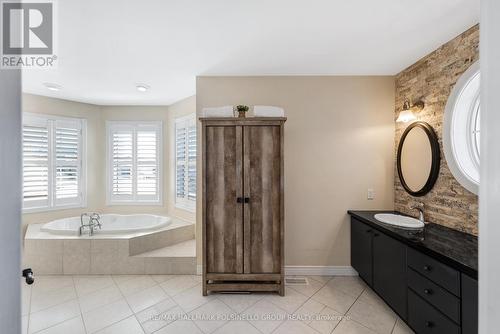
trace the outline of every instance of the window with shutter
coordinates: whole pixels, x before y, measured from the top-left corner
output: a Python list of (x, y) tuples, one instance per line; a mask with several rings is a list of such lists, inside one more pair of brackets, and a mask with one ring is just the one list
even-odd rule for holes
[(107, 123), (108, 151), (108, 189), (107, 196), (108, 204), (161, 204), (161, 152), (160, 148), (161, 144), (162, 128), (161, 122), (127, 122), (113, 121)]
[(176, 172), (175, 176), (176, 182), (176, 203), (175, 201), (177, 207), (191, 211), (195, 211), (196, 201), (196, 128), (196, 124), (195, 115), (188, 116), (176, 119), (175, 126), (175, 142), (176, 164)]
[(41, 211), (55, 209), (85, 206), (85, 166), (84, 162), (85, 126), (85, 120), (44, 115), (38, 115), (26, 113), (23, 116), (23, 208), (25, 212)]

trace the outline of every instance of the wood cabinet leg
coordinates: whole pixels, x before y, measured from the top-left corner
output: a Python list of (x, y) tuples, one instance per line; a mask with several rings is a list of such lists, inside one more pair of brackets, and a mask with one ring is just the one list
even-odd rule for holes
[(285, 294), (285, 285), (283, 281), (282, 281), (280, 285), (280, 290), (279, 292), (280, 296), (284, 296)]
[(203, 280), (202, 289), (202, 294), (203, 296), (207, 296), (208, 295), (207, 288), (207, 284), (206, 280)]

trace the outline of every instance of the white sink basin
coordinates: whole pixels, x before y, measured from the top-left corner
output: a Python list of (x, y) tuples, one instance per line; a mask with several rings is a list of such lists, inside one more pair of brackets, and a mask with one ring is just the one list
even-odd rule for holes
[(377, 214), (373, 217), (379, 221), (387, 224), (408, 229), (420, 229), (424, 227), (424, 223), (417, 219), (410, 217), (400, 215), (392, 214)]

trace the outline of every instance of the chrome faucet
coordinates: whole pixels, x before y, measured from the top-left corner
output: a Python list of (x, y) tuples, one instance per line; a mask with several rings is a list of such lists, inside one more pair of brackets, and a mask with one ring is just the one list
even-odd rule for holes
[[(90, 213), (82, 213), (81, 216), (81, 224), (79, 228), (79, 233), (80, 237), (83, 233), (83, 230), (88, 227), (89, 229), (89, 236), (93, 236), (94, 230), (97, 226), (100, 230), (101, 229), (102, 225), (100, 221), (100, 216), (99, 214), (94, 212), (95, 213), (88, 214)], [(88, 223), (84, 224), (84, 217), (88, 217), (89, 219)]]
[(424, 204), (421, 202), (418, 203), (410, 207), (410, 209), (414, 210), (418, 210), (419, 214), (419, 221), (420, 221), (425, 224), (424, 209)]

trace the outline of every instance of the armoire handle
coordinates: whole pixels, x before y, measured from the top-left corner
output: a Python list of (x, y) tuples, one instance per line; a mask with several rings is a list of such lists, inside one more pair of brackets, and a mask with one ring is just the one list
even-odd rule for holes
[(250, 198), (248, 197), (237, 197), (237, 203), (248, 203), (250, 202)]

